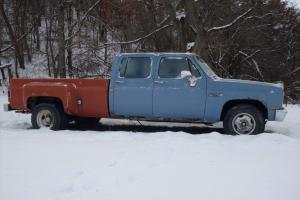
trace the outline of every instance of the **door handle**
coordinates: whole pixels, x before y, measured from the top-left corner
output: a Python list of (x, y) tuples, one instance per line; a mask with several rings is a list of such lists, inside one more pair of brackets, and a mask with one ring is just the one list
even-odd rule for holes
[(154, 83), (159, 84), (163, 84), (165, 82), (161, 81), (154, 81)]
[(123, 81), (117, 81), (119, 80), (115, 81), (115, 83), (120, 83), (121, 84), (125, 82)]

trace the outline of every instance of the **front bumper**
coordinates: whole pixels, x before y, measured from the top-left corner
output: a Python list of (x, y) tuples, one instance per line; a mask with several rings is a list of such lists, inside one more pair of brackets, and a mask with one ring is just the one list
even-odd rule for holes
[(283, 108), (282, 109), (276, 110), (275, 113), (275, 121), (283, 121), (285, 118), (288, 112), (287, 113), (287, 109)]

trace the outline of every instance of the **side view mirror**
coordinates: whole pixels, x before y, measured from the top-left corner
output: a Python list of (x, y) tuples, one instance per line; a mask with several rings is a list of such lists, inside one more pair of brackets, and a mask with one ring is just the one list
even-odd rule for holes
[(181, 78), (184, 79), (192, 76), (191, 72), (189, 71), (183, 70), (185, 71), (181, 71)]
[(183, 79), (187, 79), (189, 83), (190, 87), (195, 87), (197, 83), (197, 78), (192, 75), (190, 71), (184, 71), (186, 70), (182, 71), (181, 72), (181, 78)]

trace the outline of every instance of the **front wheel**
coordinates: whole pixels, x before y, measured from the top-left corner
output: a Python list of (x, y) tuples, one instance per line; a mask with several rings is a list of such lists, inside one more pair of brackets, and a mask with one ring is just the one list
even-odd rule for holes
[(252, 105), (244, 104), (239, 105), (235, 106), (228, 110), (224, 118), (223, 124), (225, 133), (236, 135), (253, 135), (258, 134), (264, 132), (265, 126), (265, 122), (264, 118), (262, 114), (258, 108)]
[(45, 103), (41, 103), (34, 107), (32, 111), (31, 121), (32, 123), (32, 127), (35, 129), (44, 128), (42, 127), (48, 128), (52, 130), (60, 130), (62, 127), (64, 122), (63, 121), (63, 115), (59, 108), (54, 104)]

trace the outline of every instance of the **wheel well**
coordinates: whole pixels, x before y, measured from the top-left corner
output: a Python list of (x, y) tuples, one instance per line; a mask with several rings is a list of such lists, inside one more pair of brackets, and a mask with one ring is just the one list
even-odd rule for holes
[(225, 116), (225, 115), (229, 109), (239, 104), (247, 104), (252, 105), (258, 108), (263, 115), (264, 119), (267, 119), (268, 117), (268, 111), (264, 104), (262, 102), (255, 100), (232, 100), (227, 102), (226, 102), (223, 107), (221, 115), (221, 120), (222, 122)]
[(56, 98), (58, 97), (54, 97), (34, 96), (36, 97), (32, 97), (28, 98), (27, 103), (27, 108), (31, 110), (37, 105), (41, 103), (49, 103), (54, 104), (58, 106), (59, 106), (59, 108), (63, 109), (63, 104), (61, 100), (62, 99)]

